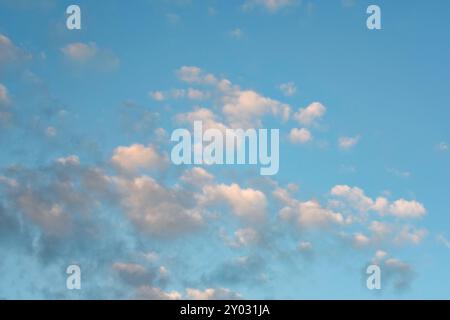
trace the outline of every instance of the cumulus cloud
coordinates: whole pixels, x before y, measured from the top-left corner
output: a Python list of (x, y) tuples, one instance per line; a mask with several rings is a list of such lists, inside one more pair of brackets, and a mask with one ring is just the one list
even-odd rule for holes
[(261, 191), (250, 188), (242, 188), (237, 184), (234, 183), (230, 185), (221, 184), (215, 185), (209, 185), (204, 187), (201, 202), (205, 204), (217, 203), (223, 202), (229, 205), (235, 215), (248, 221), (260, 221), (264, 220), (266, 214), (267, 200), (265, 194)]
[(247, 247), (255, 245), (259, 243), (261, 239), (261, 236), (258, 231), (252, 228), (242, 228), (244, 229), (239, 229), (234, 232), (234, 237), (231, 239), (227, 238), (229, 237), (224, 237), (227, 244), (231, 247), (236, 248)]
[(224, 97), (225, 104), (222, 110), (225, 116), (226, 116), (232, 127), (249, 128), (247, 127), (262, 126), (259, 118), (267, 114), (271, 114), (275, 116), (278, 116), (285, 120), (289, 119), (290, 108), (287, 104), (283, 104), (273, 99), (262, 96), (256, 92), (251, 90), (235, 90)]
[(194, 300), (238, 300), (242, 299), (242, 295), (238, 293), (225, 288), (216, 288), (218, 289), (209, 288), (202, 291), (197, 289), (188, 288), (186, 290), (188, 298)]
[(292, 143), (297, 143), (304, 144), (312, 140), (312, 136), (311, 132), (307, 129), (303, 128), (299, 129), (298, 128), (294, 128), (290, 131), (289, 138)]
[(176, 121), (180, 123), (188, 123), (192, 125), (196, 121), (201, 121), (203, 126), (203, 130), (212, 129), (217, 129), (224, 133), (227, 128), (230, 128), (220, 121), (217, 116), (212, 110), (205, 108), (195, 108), (192, 112), (181, 113), (176, 116)]
[(390, 204), (389, 209), (389, 214), (390, 214), (399, 218), (420, 218), (426, 214), (426, 210), (424, 206), (420, 203), (414, 200), (410, 201), (403, 199), (399, 199)]
[(111, 162), (117, 167), (124, 170), (134, 172), (140, 169), (152, 169), (150, 168), (160, 169), (164, 167), (168, 162), (167, 157), (158, 153), (154, 146), (146, 146), (139, 144), (134, 144), (129, 146), (121, 146), (116, 148), (112, 157)]
[(373, 200), (365, 195), (363, 190), (357, 187), (350, 187), (346, 185), (338, 185), (333, 187), (331, 191), (331, 195), (337, 196), (342, 198), (346, 200), (352, 207), (360, 211), (365, 212), (372, 208), (374, 204), (373, 205)]
[(209, 184), (214, 180), (214, 176), (201, 167), (194, 167), (194, 168), (186, 170), (183, 174), (180, 179), (184, 182), (193, 186), (201, 187), (202, 186)]
[(318, 228), (327, 227), (335, 225), (340, 225), (344, 224), (344, 219), (343, 215), (321, 206), (320, 203), (314, 200), (304, 202), (296, 201), (292, 204), (294, 205), (284, 207), (280, 210), (279, 215), (283, 220), (294, 222), (299, 228)]
[(301, 124), (307, 126), (313, 125), (314, 124), (325, 115), (326, 111), (326, 108), (322, 104), (318, 102), (314, 102), (305, 108), (298, 109), (300, 110), (294, 114), (294, 118)]
[(364, 191), (357, 187), (352, 187), (345, 185), (337, 185), (332, 188), (330, 194), (345, 200), (346, 204), (350, 206), (353, 209), (363, 213), (371, 210), (377, 212), (381, 215), (389, 215), (404, 219), (419, 218), (426, 214), (426, 210), (423, 204), (415, 200), (398, 199), (390, 203), (389, 200), (384, 197), (379, 197), (375, 200), (365, 195)]
[(340, 137), (338, 141), (339, 148), (343, 150), (349, 150), (355, 146), (359, 142), (360, 138), (360, 136), (357, 136), (353, 137)]
[(261, 126), (261, 118), (267, 115), (271, 115), (279, 118), (284, 121), (288, 120), (291, 112), (291, 107), (288, 105), (262, 95), (252, 90), (243, 90), (238, 86), (232, 84), (229, 80), (216, 77), (215, 75), (206, 73), (198, 67), (184, 66), (177, 70), (178, 78), (182, 81), (191, 84), (205, 85), (212, 86), (216, 91), (216, 93), (222, 113), (227, 122), (226, 126), (237, 128), (252, 128)]
[(2, 84), (0, 82), (0, 108), (2, 105), (6, 105), (9, 101), (9, 97), (7, 88)]
[(203, 218), (197, 206), (185, 200), (180, 190), (162, 187), (154, 178), (146, 176), (139, 176), (141, 177), (129, 178), (115, 177), (114, 180), (117, 186), (120, 196), (120, 202), (127, 215), (139, 230), (149, 234), (165, 238), (168, 237), (173, 237), (196, 229), (203, 224)]
[(31, 55), (26, 53), (15, 45), (11, 40), (11, 39), (4, 35), (0, 33), (0, 67), (7, 64), (20, 62), (31, 58)]
[(140, 300), (178, 300), (182, 299), (182, 294), (176, 291), (167, 292), (162, 290), (161, 288), (145, 285), (138, 288), (136, 294), (134, 298)]
[(416, 245), (420, 244), (427, 234), (427, 230), (423, 229), (417, 229), (409, 225), (407, 225), (402, 227), (400, 231), (394, 240), (396, 243), (401, 244), (409, 244)]
[(80, 42), (70, 43), (60, 49), (66, 59), (70, 62), (81, 66), (84, 65), (93, 66), (102, 71), (110, 71), (115, 69), (119, 66), (120, 62), (119, 58), (113, 53), (109, 50), (103, 49), (98, 47), (96, 43), (92, 42), (87, 43)]
[(149, 95), (153, 100), (158, 101), (164, 101), (166, 97), (165, 96), (163, 92), (159, 91), (153, 91), (149, 93)]

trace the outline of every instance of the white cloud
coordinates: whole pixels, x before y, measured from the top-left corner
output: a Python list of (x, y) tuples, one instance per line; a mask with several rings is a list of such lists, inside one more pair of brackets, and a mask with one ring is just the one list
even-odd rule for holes
[(315, 102), (306, 107), (307, 108), (301, 108), (298, 112), (294, 114), (294, 118), (301, 124), (307, 126), (315, 124), (317, 120), (321, 119), (325, 114), (326, 113), (326, 109), (321, 103)]
[(8, 91), (6, 87), (2, 84), (0, 82), (0, 106), (3, 105), (7, 104), (9, 101)]
[(331, 195), (343, 198), (350, 207), (361, 212), (366, 212), (370, 210), (378, 212), (381, 215), (391, 215), (400, 218), (418, 218), (426, 214), (426, 210), (422, 203), (413, 200), (409, 201), (403, 199), (399, 199), (391, 203), (385, 197), (378, 197), (375, 201), (366, 195), (363, 190), (357, 187), (352, 187), (345, 185), (337, 185), (331, 189)]
[(0, 34), (0, 65), (5, 64), (11, 63), (18, 62), (31, 58), (31, 55), (24, 53), (22, 50), (15, 46), (15, 44), (6, 36), (2, 34)]
[(79, 62), (85, 62), (95, 57), (95, 56), (98, 52), (98, 49), (96, 44), (91, 42), (92, 43), (83, 43), (80, 42), (76, 43), (72, 43), (67, 45), (60, 50), (64, 53), (64, 55), (72, 60)]
[(159, 154), (153, 146), (146, 146), (139, 144), (134, 144), (130, 146), (120, 146), (115, 149), (111, 160), (114, 165), (121, 169), (128, 171), (135, 171), (139, 169), (161, 168), (165, 166), (168, 160), (165, 156)]
[(408, 201), (403, 199), (399, 199), (390, 204), (389, 209), (389, 214), (390, 214), (399, 218), (420, 218), (426, 214), (426, 210), (424, 206), (420, 203), (414, 200)]
[(79, 65), (92, 65), (103, 71), (108, 71), (116, 69), (119, 66), (120, 62), (119, 60), (111, 51), (99, 48), (96, 43), (92, 42), (88, 43), (78, 42), (74, 42), (76, 43), (71, 43), (61, 48), (61, 51), (64, 55), (70, 62), (75, 63)]
[(187, 94), (188, 98), (194, 100), (203, 100), (208, 98), (209, 96), (208, 94), (202, 91), (197, 89), (189, 88)]
[(201, 167), (194, 167), (194, 168), (186, 170), (183, 174), (180, 179), (184, 182), (194, 186), (199, 186), (197, 187), (203, 186), (209, 184), (213, 181), (214, 177), (214, 176)]
[(370, 245), (371, 242), (370, 238), (365, 235), (361, 233), (355, 233), (353, 237), (353, 245), (358, 248), (365, 247), (369, 245)]
[(285, 121), (289, 119), (291, 107), (273, 99), (263, 96), (252, 90), (241, 90), (239, 86), (233, 85), (228, 79), (220, 79), (213, 75), (203, 72), (200, 68), (194, 67), (183, 66), (176, 72), (180, 80), (192, 84), (196, 84), (213, 86), (216, 90), (218, 95), (219, 106), (227, 122), (227, 126), (237, 128), (253, 128), (261, 126), (261, 118), (266, 115), (271, 115), (279, 118)]
[(295, 201), (294, 205), (285, 207), (280, 210), (279, 215), (282, 219), (296, 223), (299, 227), (304, 228), (310, 228), (327, 227), (333, 225), (341, 225), (344, 223), (344, 219), (342, 215), (331, 210), (323, 207), (316, 201), (312, 200), (304, 202)]
[(224, 105), (222, 110), (224, 115), (226, 116), (232, 127), (246, 128), (253, 127), (260, 127), (261, 123), (260, 118), (268, 113), (279, 117), (284, 121), (288, 120), (291, 109), (289, 105), (281, 103), (273, 99), (262, 96), (256, 92), (251, 90), (244, 90), (236, 89), (223, 97)]
[(150, 286), (142, 286), (137, 289), (136, 299), (145, 300), (179, 300), (183, 297), (182, 296), (179, 292), (175, 291), (170, 292), (166, 292), (159, 288)]
[(343, 150), (348, 150), (352, 148), (359, 142), (360, 138), (360, 136), (356, 136), (354, 137), (340, 137), (338, 141), (338, 143), (339, 147)]
[(297, 93), (297, 88), (295, 84), (296, 83), (290, 82), (279, 85), (279, 88), (282, 92), (284, 95), (289, 97), (295, 95), (296, 91)]
[(147, 176), (143, 176), (131, 179), (116, 177), (114, 179), (120, 196), (120, 202), (127, 215), (137, 228), (146, 233), (162, 237), (172, 237), (177, 235), (195, 230), (203, 224), (203, 218), (200, 211), (196, 206), (183, 201), (183, 199), (180, 194), (181, 190), (165, 188), (152, 178)]
[(244, 247), (253, 245), (257, 244), (260, 240), (260, 236), (258, 232), (255, 229), (251, 228), (246, 228), (242, 229), (239, 229), (235, 231), (235, 238), (233, 242), (232, 241), (232, 246), (239, 247)]
[(218, 121), (217, 117), (212, 110), (205, 108), (196, 108), (195, 110), (190, 112), (178, 114), (176, 117), (177, 122), (183, 123), (186, 122), (192, 125), (196, 121), (202, 121), (203, 127), (204, 130), (211, 129), (217, 129), (223, 132), (228, 128), (226, 125)]
[(80, 165), (80, 161), (78, 156), (74, 155), (71, 155), (67, 157), (62, 157), (57, 159), (56, 162), (64, 166), (76, 166)]
[(188, 288), (186, 290), (188, 298), (194, 300), (238, 300), (242, 299), (241, 294), (237, 293), (225, 288), (220, 288), (216, 289), (210, 288), (203, 290)]
[(236, 28), (232, 30), (229, 33), (229, 34), (232, 38), (239, 39), (243, 37), (244, 33), (240, 28)]
[(149, 93), (149, 95), (153, 100), (158, 101), (163, 101), (165, 100), (165, 96), (163, 92), (161, 91), (153, 91)]
[(292, 143), (299, 143), (303, 144), (308, 142), (312, 140), (312, 136), (311, 132), (307, 129), (303, 128), (299, 129), (298, 128), (294, 128), (290, 131), (289, 138)]
[(221, 184), (204, 186), (203, 190), (202, 203), (206, 204), (218, 202), (225, 202), (231, 207), (234, 214), (239, 217), (252, 222), (256, 222), (264, 220), (267, 206), (267, 200), (265, 194), (261, 191), (249, 188), (245, 189), (241, 188), (238, 184), (234, 183), (230, 185)]
[(416, 245), (420, 244), (427, 234), (427, 231), (424, 229), (415, 229), (414, 227), (410, 226), (403, 226), (400, 231), (399, 233), (394, 240), (396, 243), (401, 245), (404, 244), (411, 244)]
[(331, 195), (337, 196), (343, 198), (354, 208), (360, 211), (365, 212), (371, 209), (373, 205), (373, 201), (365, 195), (363, 190), (357, 187), (350, 187), (346, 185), (338, 185), (333, 187), (331, 191)]

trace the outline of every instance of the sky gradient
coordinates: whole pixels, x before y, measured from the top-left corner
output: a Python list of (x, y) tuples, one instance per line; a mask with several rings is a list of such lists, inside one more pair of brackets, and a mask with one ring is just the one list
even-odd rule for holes
[[(108, 1), (0, 0), (0, 299), (450, 299), (450, 148), (449, 1), (281, 0), (164, 0)], [(178, 128), (190, 128), (198, 119), (209, 128), (280, 129), (280, 169), (275, 176), (261, 176), (257, 165), (174, 165), (170, 159), (172, 131)], [(66, 8), (73, 3), (81, 6), (82, 30), (66, 29)], [(66, 267), (75, 264), (81, 267), (82, 290), (66, 289)], [(381, 291), (366, 288), (366, 266), (373, 264), (381, 266)], [(371, 3), (381, 6), (382, 30), (368, 30), (366, 9)]]

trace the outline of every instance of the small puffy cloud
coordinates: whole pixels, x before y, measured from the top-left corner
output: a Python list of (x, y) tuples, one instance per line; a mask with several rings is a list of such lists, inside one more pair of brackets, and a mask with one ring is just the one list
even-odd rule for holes
[(80, 161), (78, 156), (74, 155), (70, 155), (70, 156), (58, 158), (56, 161), (57, 163), (62, 165), (65, 166), (76, 166), (80, 165)]
[(167, 158), (164, 156), (159, 154), (153, 146), (146, 146), (139, 144), (134, 144), (130, 146), (121, 146), (116, 148), (112, 157), (111, 162), (117, 167), (126, 171), (132, 172), (141, 169), (161, 168), (165, 166), (167, 162)]
[(216, 288), (218, 289), (209, 288), (202, 291), (197, 289), (188, 288), (186, 290), (188, 298), (194, 300), (241, 300), (242, 298), (241, 294), (237, 293), (225, 288)]
[(176, 117), (177, 122), (184, 123), (190, 123), (191, 125), (196, 121), (201, 121), (203, 125), (203, 130), (212, 129), (217, 129), (223, 132), (229, 127), (219, 121), (216, 115), (212, 110), (205, 108), (197, 108), (190, 112), (178, 114)]
[(358, 248), (366, 247), (366, 246), (370, 245), (371, 241), (371, 239), (365, 235), (361, 233), (357, 233), (353, 235), (353, 237), (352, 242), (353, 240), (353, 245)]
[(110, 51), (105, 49), (99, 48), (96, 43), (92, 42), (88, 43), (78, 42), (74, 42), (76, 43), (71, 43), (61, 48), (61, 51), (67, 60), (78, 65), (85, 65), (94, 66), (103, 71), (108, 71), (116, 69), (120, 63), (119, 59)]
[(279, 215), (283, 220), (295, 222), (299, 228), (317, 228), (328, 227), (334, 225), (340, 225), (344, 224), (344, 217), (339, 213), (323, 207), (316, 201), (312, 200), (304, 202), (296, 201), (293, 205), (284, 207), (280, 210)]
[(122, 177), (115, 177), (114, 180), (120, 196), (119, 200), (122, 207), (126, 214), (139, 230), (150, 235), (166, 238), (177, 236), (184, 233), (193, 231), (203, 224), (203, 218), (195, 203), (191, 203), (184, 201), (182, 193), (184, 190), (172, 189), (161, 186), (157, 181), (150, 177), (146, 176), (142, 176), (131, 179), (127, 179)]
[(312, 136), (311, 132), (307, 129), (303, 128), (299, 129), (298, 128), (294, 128), (290, 131), (289, 138), (292, 143), (297, 143), (304, 144), (312, 140), (313, 137)]
[(31, 58), (31, 55), (25, 53), (20, 49), (6, 36), (2, 34), (0, 34), (0, 66), (4, 64), (19, 62), (27, 59)]
[(114, 270), (118, 273), (119, 277), (128, 284), (133, 285), (138, 285), (151, 282), (155, 279), (156, 275), (150, 272), (143, 266), (139, 264), (117, 262), (112, 265)]
[(404, 199), (399, 199), (393, 202), (389, 202), (389, 200), (384, 197), (378, 197), (375, 201), (366, 195), (363, 190), (357, 187), (352, 187), (345, 185), (338, 185), (333, 187), (330, 193), (334, 196), (344, 199), (351, 208), (360, 212), (374, 211), (379, 213), (381, 215), (391, 215), (400, 218), (419, 218), (426, 214), (426, 210), (423, 204), (414, 200), (409, 201)]
[(302, 252), (309, 252), (313, 250), (313, 246), (311, 242), (303, 241), (298, 244), (298, 250), (300, 250)]
[(425, 207), (421, 203), (414, 200), (408, 201), (403, 199), (399, 199), (390, 204), (389, 209), (389, 214), (399, 218), (419, 218), (425, 215), (426, 211)]
[(259, 7), (273, 13), (276, 12), (281, 9), (287, 7), (292, 6), (298, 2), (295, 0), (246, 0), (244, 4), (243, 5), (243, 9), (246, 10), (250, 10)]
[(259, 232), (252, 228), (242, 228), (244, 229), (239, 229), (235, 231), (234, 235), (234, 239), (230, 241), (230, 246), (235, 247), (245, 247), (257, 244), (261, 239)]
[(221, 184), (204, 186), (203, 193), (201, 201), (205, 204), (225, 202), (231, 207), (234, 214), (239, 217), (249, 221), (261, 221), (265, 218), (267, 203), (266, 195), (261, 191), (250, 188), (243, 189), (237, 184), (234, 183), (230, 185)]
[(366, 196), (363, 190), (357, 187), (352, 187), (345, 185), (338, 185), (333, 187), (331, 191), (331, 195), (337, 196), (342, 198), (346, 200), (352, 207), (360, 211), (365, 212), (373, 207), (373, 200)]
[(9, 97), (7, 88), (2, 84), (0, 82), (0, 106), (2, 105), (6, 105), (9, 101)]
[(197, 89), (189, 88), (187, 92), (187, 97), (192, 100), (203, 100), (208, 98), (209, 96), (208, 94), (202, 91)]
[(298, 112), (294, 114), (294, 118), (301, 124), (307, 126), (309, 126), (315, 124), (317, 120), (321, 119), (325, 114), (326, 112), (326, 108), (322, 104), (318, 102), (314, 102), (307, 107), (305, 108), (301, 108)]
[(165, 96), (163, 92), (159, 91), (153, 91), (149, 93), (149, 95), (153, 100), (158, 101), (163, 101), (165, 100)]
[(178, 300), (182, 299), (182, 296), (180, 292), (174, 291), (170, 292), (166, 292), (159, 288), (146, 285), (145, 285), (138, 288), (137, 291), (135, 298), (141, 300)]
[(244, 33), (240, 28), (236, 28), (232, 30), (229, 33), (230, 37), (237, 39), (239, 39), (243, 37)]
[(223, 98), (225, 104), (224, 105), (222, 111), (230, 123), (232, 127), (247, 128), (262, 126), (259, 119), (266, 114), (272, 114), (273, 116), (277, 116), (284, 120), (288, 120), (291, 110), (290, 106), (279, 102), (270, 98), (263, 96), (252, 90), (245, 90), (235, 89)]
[(404, 244), (409, 244), (416, 245), (420, 244), (427, 234), (427, 230), (423, 229), (417, 229), (411, 226), (407, 225), (402, 227), (399, 233), (394, 240), (396, 243), (401, 245)]
[(60, 49), (66, 57), (74, 61), (79, 62), (85, 62), (89, 60), (94, 58), (98, 52), (97, 44), (90, 42), (92, 43), (83, 43), (80, 42), (76, 43), (71, 43)]
[(50, 138), (55, 137), (57, 134), (57, 129), (51, 126), (50, 126), (45, 129), (45, 135)]
[(194, 167), (194, 168), (186, 170), (181, 177), (181, 181), (194, 186), (203, 186), (209, 184), (214, 180), (214, 176), (201, 167)]
[(387, 236), (393, 232), (393, 230), (392, 226), (383, 222), (377, 221), (372, 221), (370, 224), (369, 229), (372, 233), (372, 235), (375, 240), (382, 240), (386, 238)]
[(356, 136), (354, 137), (340, 137), (338, 140), (338, 144), (340, 149), (345, 150), (349, 150), (355, 146), (359, 141), (360, 140), (360, 136)]
[(440, 142), (436, 147), (437, 150), (443, 152), (445, 152), (449, 150), (449, 144), (446, 142)]
[(198, 67), (184, 66), (177, 70), (177, 75), (180, 80), (190, 84), (206, 85), (211, 86), (215, 89), (222, 113), (227, 122), (227, 126), (237, 128), (253, 128), (261, 126), (261, 118), (267, 115), (271, 115), (279, 118), (283, 121), (288, 120), (291, 112), (291, 107), (288, 105), (262, 95), (252, 90), (243, 90), (226, 79), (221, 79), (211, 74), (206, 73)]
[(203, 75), (203, 71), (199, 68), (194, 66), (183, 66), (176, 72), (179, 79), (182, 81), (189, 83), (201, 83), (205, 81), (206, 81), (206, 76)]
[(286, 83), (284, 83), (279, 86), (279, 88), (282, 92), (284, 95), (289, 97), (295, 95), (296, 91), (297, 93), (297, 88), (295, 84), (296, 83), (290, 82)]

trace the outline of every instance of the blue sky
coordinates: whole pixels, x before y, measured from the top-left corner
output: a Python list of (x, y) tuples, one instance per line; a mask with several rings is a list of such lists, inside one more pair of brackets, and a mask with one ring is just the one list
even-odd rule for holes
[[(375, 1), (382, 11), (382, 30), (366, 29), (368, 1), (258, 0), (213, 1), (177, 0), (102, 1), (0, 0), (0, 255), (0, 298), (87, 299), (97, 298), (192, 299), (236, 298), (251, 299), (384, 299), (449, 298), (450, 230), (449, 110), (450, 96), (448, 17), (448, 1)], [(280, 129), (280, 169), (277, 175), (262, 177), (254, 166), (174, 166), (170, 160), (172, 130), (191, 127), (193, 120), (201, 120), (210, 127), (227, 128), (247, 127)], [(381, 266), (382, 290), (367, 290), (365, 269), (370, 263)], [(82, 269), (82, 290), (66, 290), (66, 268), (75, 263)], [(82, 30), (67, 30), (65, 9), (73, 3), (81, 6)]]

